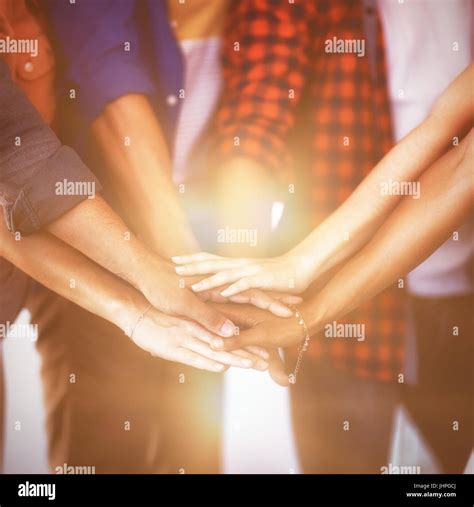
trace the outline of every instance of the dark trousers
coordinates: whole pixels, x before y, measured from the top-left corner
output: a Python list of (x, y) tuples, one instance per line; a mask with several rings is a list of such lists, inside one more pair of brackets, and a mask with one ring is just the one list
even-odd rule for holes
[(473, 398), (474, 394), (473, 383), (474, 296), (441, 298), (411, 298), (415, 322), (416, 343), (418, 363), (418, 377), (416, 385), (403, 387), (403, 401), (426, 442), (433, 452), (444, 473), (463, 473), (473, 447)]
[(381, 467), (387, 465), (394, 411), (398, 401), (398, 385), (361, 379), (333, 368), (320, 361), (307, 362), (299, 372), (297, 383), (292, 388), (293, 427), (303, 473), (381, 473)]
[(97, 473), (218, 473), (219, 467), (221, 413), (221, 376), (169, 363), (153, 357), (136, 346), (116, 327), (43, 288), (36, 286), (28, 301), (28, 307), (32, 314), (32, 322), (39, 325), (39, 336), (37, 347), (41, 356), (46, 414), (49, 460), (52, 473), (59, 466), (94, 466)]

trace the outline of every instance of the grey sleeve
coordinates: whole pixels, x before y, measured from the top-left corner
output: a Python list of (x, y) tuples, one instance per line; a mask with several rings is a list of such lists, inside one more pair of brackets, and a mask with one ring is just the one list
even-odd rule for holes
[[(79, 203), (88, 197), (88, 193), (80, 190), (89, 189), (100, 190), (100, 184), (93, 174), (84, 164), (74, 150), (62, 144), (49, 126), (45, 124), (36, 110), (25, 95), (11, 79), (9, 69), (5, 63), (0, 60), (0, 204), (3, 208), (7, 226), (10, 231), (18, 231), (26, 235), (32, 233), (58, 218)], [(65, 188), (73, 191), (61, 191)]]

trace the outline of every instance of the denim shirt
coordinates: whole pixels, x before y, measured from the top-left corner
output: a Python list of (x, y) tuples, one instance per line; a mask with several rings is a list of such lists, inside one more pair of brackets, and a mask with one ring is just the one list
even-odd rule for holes
[(83, 0), (73, 3), (61, 0), (48, 0), (49, 15), (58, 48), (57, 56), (64, 71), (62, 78), (62, 91), (66, 97), (72, 88), (76, 91), (74, 112), (85, 129), (103, 111), (107, 104), (127, 94), (136, 93), (147, 95), (155, 109), (171, 153), (179, 112), (184, 83), (184, 72), (183, 57), (169, 22), (166, 1), (162, 0), (100, 0)]
[[(56, 195), (56, 184), (65, 180), (74, 183), (94, 183), (96, 190), (100, 189), (97, 179), (71, 148), (62, 145), (51, 129), (44, 122), (27, 97), (11, 79), (9, 67), (0, 59), (0, 202), (8, 229), (26, 235), (33, 233), (62, 215), (87, 197), (83, 195)], [(24, 303), (24, 292), (27, 284), (24, 275), (0, 257), (0, 323), (14, 320), (17, 313)]]

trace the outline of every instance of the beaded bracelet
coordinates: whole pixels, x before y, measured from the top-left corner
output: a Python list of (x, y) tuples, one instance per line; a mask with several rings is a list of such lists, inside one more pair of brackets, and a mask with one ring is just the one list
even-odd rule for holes
[(304, 333), (304, 337), (302, 342), (299, 347), (298, 352), (298, 356), (296, 364), (293, 373), (289, 374), (289, 382), (295, 385), (298, 372), (300, 368), (303, 358), (304, 354), (308, 348), (310, 340), (310, 336), (308, 328), (300, 310), (294, 305), (289, 304), (289, 308), (293, 310), (299, 325), (303, 326)]

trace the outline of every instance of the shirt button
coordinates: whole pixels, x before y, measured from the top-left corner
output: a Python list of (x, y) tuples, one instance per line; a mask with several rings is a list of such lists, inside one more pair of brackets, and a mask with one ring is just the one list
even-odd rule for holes
[(32, 72), (34, 68), (33, 62), (29, 61), (24, 64), (24, 70), (27, 72)]
[(167, 96), (166, 101), (169, 106), (173, 106), (176, 105), (177, 101), (177, 99), (176, 95), (172, 94), (171, 94)]

